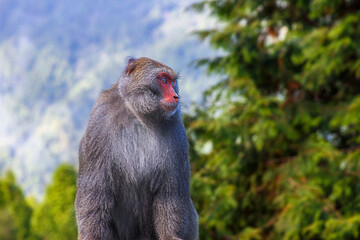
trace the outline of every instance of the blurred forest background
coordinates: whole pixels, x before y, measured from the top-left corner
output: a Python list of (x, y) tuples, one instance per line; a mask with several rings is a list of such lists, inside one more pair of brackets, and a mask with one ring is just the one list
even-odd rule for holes
[[(120, 74), (126, 56), (148, 56), (164, 62), (175, 69), (181, 71), (184, 116), (189, 141), (192, 170), (192, 197), (200, 218), (200, 238), (220, 240), (229, 239), (360, 239), (360, 0), (225, 0), (200, 2), (188, 1), (106, 1), (80, 1), (75, 4), (67, 0), (59, 2), (42, 0), (28, 1), (0, 0), (0, 168), (2, 175), (0, 182), (0, 239), (77, 239), (73, 205), (76, 188), (77, 145), (86, 125), (91, 107), (100, 91), (114, 83)], [(195, 59), (197, 68), (188, 67)], [(210, 75), (202, 73), (205, 68)]]

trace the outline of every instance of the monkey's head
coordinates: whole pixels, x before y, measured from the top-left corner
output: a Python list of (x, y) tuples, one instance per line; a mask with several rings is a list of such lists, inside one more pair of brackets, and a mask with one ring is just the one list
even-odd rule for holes
[(144, 116), (156, 118), (168, 118), (174, 115), (179, 110), (179, 100), (177, 80), (177, 74), (169, 67), (152, 59), (143, 57), (138, 59), (133, 58), (129, 59), (127, 66), (124, 73), (124, 77), (121, 78), (118, 86), (120, 94), (125, 100), (126, 104), (136, 116)]

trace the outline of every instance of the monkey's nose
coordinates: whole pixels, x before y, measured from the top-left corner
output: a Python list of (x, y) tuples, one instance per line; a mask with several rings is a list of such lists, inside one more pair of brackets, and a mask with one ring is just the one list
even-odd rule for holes
[(176, 102), (178, 102), (179, 96), (178, 95), (174, 95), (174, 98)]

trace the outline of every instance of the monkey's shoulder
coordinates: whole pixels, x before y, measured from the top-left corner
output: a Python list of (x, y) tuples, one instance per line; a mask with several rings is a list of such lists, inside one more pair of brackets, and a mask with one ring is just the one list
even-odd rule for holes
[(112, 127), (117, 127), (118, 124), (124, 125), (128, 123), (133, 120), (133, 115), (129, 113), (129, 109), (126, 106), (124, 99), (120, 95), (117, 90), (118, 89), (113, 87), (109, 89), (102, 92), (96, 101), (91, 112), (89, 120), (89, 125), (92, 124), (107, 128)]

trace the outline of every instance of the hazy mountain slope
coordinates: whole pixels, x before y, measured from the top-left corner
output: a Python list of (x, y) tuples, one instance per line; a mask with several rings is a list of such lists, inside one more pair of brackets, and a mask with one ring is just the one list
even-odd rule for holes
[(212, 54), (208, 48), (189, 35), (191, 30), (209, 25), (209, 19), (184, 10), (192, 1), (131, 1), (69, 1), (53, 1), (41, 0), (27, 1), (1, 0), (0, 5), (0, 158), (0, 171), (12, 168), (27, 192), (40, 196), (55, 167), (61, 162), (76, 163), (78, 142), (84, 130), (92, 106), (100, 91), (110, 86), (116, 81), (122, 70), (126, 56), (148, 56), (164, 62), (180, 72), (182, 77), (182, 91), (185, 107), (192, 100), (199, 99), (201, 91), (215, 82), (188, 65), (192, 60)]

